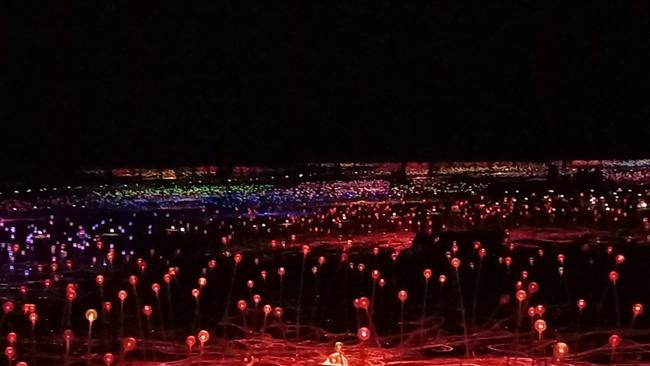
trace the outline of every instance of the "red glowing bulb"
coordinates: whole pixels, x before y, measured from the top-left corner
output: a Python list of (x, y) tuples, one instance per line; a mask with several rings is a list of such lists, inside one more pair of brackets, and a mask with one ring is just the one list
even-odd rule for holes
[(153, 283), (151, 287), (152, 290), (156, 296), (159, 294), (160, 289), (160, 285), (157, 283)]
[(107, 302), (109, 301), (105, 302), (104, 302), (103, 306), (104, 310), (108, 313), (111, 311), (112, 307), (112, 306), (111, 302)]
[(238, 309), (241, 311), (242, 311), (246, 310), (247, 306), (247, 304), (245, 300), (239, 300), (237, 304)]
[(215, 269), (216, 267), (216, 260), (212, 259), (208, 262), (208, 267), (211, 269)]
[(129, 352), (135, 350), (137, 343), (136, 339), (132, 337), (127, 337), (129, 338), (124, 338), (122, 342), (122, 346), (125, 352)]
[(322, 266), (325, 262), (325, 258), (324, 256), (320, 256), (318, 259), (318, 264)]
[(73, 331), (69, 329), (66, 329), (63, 333), (64, 340), (67, 342), (69, 342), (73, 339), (74, 335)]
[(253, 294), (253, 301), (256, 305), (260, 303), (261, 301), (261, 296), (259, 294), (255, 294), (254, 296)]
[(247, 286), (250, 290), (251, 289), (254, 287), (254, 281), (252, 280), (248, 280), (247, 282)]
[(531, 295), (537, 293), (539, 289), (539, 287), (537, 283), (535, 282), (530, 282), (527, 287), (528, 289), (528, 291)]
[(524, 301), (527, 297), (527, 295), (526, 291), (522, 290), (518, 290), (516, 293), (516, 297), (517, 299), (520, 303)]
[(451, 265), (456, 269), (458, 269), (461, 263), (460, 259), (456, 258), (453, 258), (451, 261)]
[(286, 272), (284, 268), (285, 267), (280, 267), (277, 272), (280, 277), (283, 277), (284, 276)]
[(615, 259), (617, 264), (623, 264), (625, 261), (625, 257), (623, 255), (619, 254), (620, 255), (617, 255)]
[(236, 265), (237, 264), (241, 263), (242, 259), (243, 259), (242, 254), (238, 253), (234, 255), (234, 260)]
[(485, 248), (481, 248), (478, 253), (480, 258), (484, 258), (487, 254), (487, 252)]
[(96, 276), (96, 282), (98, 286), (102, 286), (104, 283), (104, 276), (100, 274)]
[(423, 271), (423, 275), (426, 280), (429, 280), (432, 276), (432, 271), (430, 269), (426, 269)]
[(386, 283), (384, 279), (382, 278), (383, 279), (379, 279), (378, 283), (381, 289), (382, 288), (384, 287)]
[(13, 312), (13, 311), (15, 307), (13, 302), (11, 301), (7, 301), (3, 303), (3, 311), (5, 314)]
[(122, 290), (121, 289), (118, 293), (118, 297), (122, 303), (125, 301), (128, 296), (126, 291)]
[(443, 283), (445, 283), (447, 279), (445, 275), (440, 275), (438, 279), (440, 284), (443, 285), (445, 284)]
[(404, 290), (400, 290), (398, 293), (398, 298), (402, 303), (406, 301), (408, 297), (408, 295), (407, 291)]
[(131, 275), (129, 278), (129, 282), (132, 286), (136, 286), (138, 281), (137, 277), (135, 275)]
[(172, 278), (171, 279), (171, 275), (167, 273), (163, 277), (164, 282), (167, 284), (169, 284), (170, 283)]
[(198, 284), (201, 288), (202, 287), (206, 286), (207, 282), (207, 279), (204, 277), (200, 277), (198, 280)]
[(609, 280), (615, 284), (619, 278), (619, 276), (618, 272), (614, 271), (611, 271), (609, 274)]
[(260, 272), (262, 279), (265, 281), (267, 277), (267, 272), (263, 270), (263, 271)]
[(380, 278), (381, 274), (379, 270), (375, 269), (371, 271), (371, 276), (373, 280), (378, 280)]
[(357, 336), (360, 341), (363, 342), (367, 341), (370, 337), (370, 331), (368, 328), (364, 327), (360, 328), (358, 330)]
[(545, 306), (540, 304), (535, 307), (535, 313), (540, 316), (540, 317), (544, 315), (545, 311)]
[(17, 340), (17, 334), (14, 332), (9, 332), (7, 335), (7, 342), (11, 345), (15, 344)]
[(187, 346), (191, 349), (194, 346), (196, 342), (196, 338), (192, 335), (191, 335), (186, 338), (186, 342)]
[(149, 305), (144, 305), (143, 308), (143, 313), (146, 317), (150, 317), (153, 311), (151, 306)]
[(109, 353), (105, 353), (103, 357), (103, 362), (104, 362), (106, 366), (110, 366), (114, 361), (114, 358), (113, 354)]
[(15, 359), (17, 354), (15, 348), (11, 346), (7, 346), (9, 347), (6, 347), (4, 353), (6, 357), (10, 360), (14, 360)]
[(271, 306), (267, 304), (268, 305), (264, 305), (263, 310), (264, 314), (267, 315), (271, 313), (272, 312), (272, 308)]
[(632, 306), (632, 310), (633, 314), (635, 317), (642, 314), (644, 310), (643, 304), (637, 303)]
[(366, 310), (368, 310), (370, 306), (370, 300), (366, 297), (360, 297), (358, 302), (359, 308)]
[(616, 348), (620, 345), (621, 341), (620, 335), (614, 334), (609, 337), (608, 342), (611, 348)]
[(585, 308), (587, 304), (586, 300), (582, 299), (580, 299), (577, 301), (577, 305), (580, 311), (581, 311)]
[(274, 314), (277, 318), (281, 318), (283, 314), (283, 309), (280, 307), (276, 307), (274, 310)]
[(199, 290), (195, 288), (196, 289), (192, 289), (191, 293), (194, 298), (198, 300), (199, 294), (200, 296), (200, 292)]

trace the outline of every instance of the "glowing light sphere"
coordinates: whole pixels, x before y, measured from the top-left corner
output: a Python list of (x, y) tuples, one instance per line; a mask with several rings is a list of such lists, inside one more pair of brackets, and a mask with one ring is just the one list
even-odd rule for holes
[(216, 260), (212, 259), (208, 262), (208, 266), (210, 269), (214, 269), (216, 268), (216, 264), (217, 264)]
[(430, 269), (426, 269), (423, 271), (423, 275), (426, 280), (429, 280), (432, 276), (432, 271)]
[(277, 318), (281, 318), (283, 314), (283, 309), (281, 307), (278, 307), (274, 308), (274, 314)]
[(608, 342), (610, 347), (615, 349), (616, 348), (620, 345), (621, 341), (621, 339), (619, 335), (617, 334), (613, 334), (609, 337)]
[(348, 254), (346, 253), (342, 253), (340, 258), (340, 262), (342, 262), (343, 263), (348, 261)]
[(199, 296), (200, 296), (200, 292), (199, 290), (195, 288), (196, 289), (192, 289), (191, 293), (194, 298), (198, 300)]
[(18, 362), (17, 361), (16, 366), (28, 366), (28, 364), (26, 362), (22, 361)]
[(135, 350), (137, 343), (136, 339), (132, 337), (127, 337), (129, 338), (124, 338), (122, 341), (122, 348), (123, 348), (125, 352), (129, 352)]
[(625, 261), (625, 257), (623, 256), (624, 255), (618, 254), (615, 259), (616, 260), (616, 264), (623, 264)]
[(524, 286), (523, 287), (523, 282), (519, 280), (517, 282), (516, 280), (515, 286), (517, 290), (522, 290)]
[(375, 269), (371, 271), (371, 278), (374, 280), (378, 280), (380, 278), (381, 274), (379, 270)]
[(521, 278), (525, 281), (528, 277), (528, 272), (526, 271), (522, 271), (521, 274)]
[(531, 295), (537, 293), (539, 290), (539, 285), (535, 282), (530, 282), (527, 287), (528, 289), (528, 291)]
[(35, 326), (36, 322), (38, 321), (39, 317), (37, 313), (34, 312), (29, 314), (29, 321), (31, 322), (32, 326)]
[(164, 274), (163, 279), (166, 284), (169, 285), (172, 279), (171, 275), (169, 273), (165, 273), (167, 274)]
[(152, 315), (153, 310), (151, 306), (149, 305), (144, 305), (142, 310), (144, 315), (148, 318)]
[(402, 303), (406, 301), (408, 299), (408, 295), (407, 291), (403, 290), (400, 290), (398, 293), (398, 298)]
[(103, 358), (102, 358), (104, 363), (106, 366), (110, 366), (114, 361), (114, 357), (113, 354), (109, 353), (105, 353), (107, 354), (104, 354)]
[(264, 305), (263, 310), (263, 311), (265, 315), (269, 315), (272, 311), (272, 307), (271, 306), (267, 304), (268, 305)]
[(557, 259), (560, 264), (560, 265), (564, 265), (565, 257), (565, 255), (563, 254), (558, 254)]
[(535, 308), (533, 307), (529, 307), (527, 311), (528, 316), (532, 318), (533, 317), (536, 315)]
[(159, 294), (160, 289), (160, 285), (157, 283), (153, 283), (151, 287), (152, 290), (156, 296)]
[(545, 310), (545, 306), (540, 304), (535, 307), (535, 310), (536, 314), (540, 316), (540, 317), (544, 315), (546, 308)]
[(377, 256), (379, 253), (380, 249), (377, 247), (373, 247), (373, 251), (372, 249), (373, 255)]
[(438, 279), (439, 283), (442, 285), (444, 285), (447, 279), (448, 278), (444, 275), (440, 275)]
[(644, 308), (642, 304), (641, 303), (637, 303), (632, 306), (632, 310), (633, 314), (635, 317), (639, 315), (643, 314)]
[(304, 245), (303, 244), (302, 249), (303, 256), (307, 256), (309, 254), (310, 250), (310, 249), (309, 245)]
[(197, 282), (200, 287), (202, 287), (206, 286), (207, 282), (207, 279), (204, 277), (200, 277)]
[(112, 309), (112, 305), (111, 302), (107, 302), (109, 301), (105, 302), (104, 302), (103, 306), (104, 310), (108, 313), (110, 313), (111, 309)]
[(365, 271), (365, 265), (363, 263), (360, 263), (359, 265), (358, 263), (357, 270), (362, 273)]
[(557, 342), (553, 347), (553, 354), (554, 358), (558, 360), (562, 360), (569, 352), (569, 348), (567, 344), (563, 342)]
[(611, 246), (607, 246), (606, 251), (608, 255), (611, 255), (613, 252), (613, 247)]
[(103, 286), (104, 282), (104, 276), (100, 274), (96, 276), (96, 282), (98, 286)]
[(238, 253), (234, 255), (234, 260), (235, 264), (237, 264), (241, 263), (241, 262), (243, 258), (242, 254)]
[(44, 284), (45, 288), (49, 289), (51, 287), (52, 283), (53, 282), (49, 279), (45, 279), (44, 282)]
[(260, 303), (261, 301), (261, 296), (259, 294), (255, 294), (254, 296), (253, 294), (253, 301), (256, 305)]
[(487, 252), (485, 248), (481, 248), (478, 253), (480, 258), (484, 258), (487, 254)]
[(539, 319), (534, 322), (534, 327), (537, 332), (541, 334), (542, 333), (547, 329), (547, 325), (545, 321), (543, 319)]
[(577, 306), (581, 312), (587, 305), (587, 304), (586, 300), (582, 299), (579, 299), (577, 302)]
[(3, 304), (3, 312), (6, 314), (13, 312), (15, 307), (14, 303), (11, 301), (5, 301)]
[(456, 269), (458, 269), (459, 268), (461, 263), (460, 259), (456, 258), (453, 258), (451, 261), (451, 265)]
[(247, 304), (245, 300), (239, 300), (237, 304), (238, 309), (241, 311), (242, 311), (246, 310), (247, 306)]
[(10, 360), (14, 360), (16, 358), (17, 354), (17, 353), (14, 347), (10, 346), (7, 346), (5, 349), (4, 353), (6, 357)]
[(191, 349), (196, 343), (196, 338), (192, 335), (190, 335), (186, 337), (186, 345)]
[(129, 282), (132, 286), (136, 286), (138, 282), (138, 279), (135, 275), (131, 275), (128, 280)]
[(359, 307), (359, 300), (360, 299), (356, 298), (353, 301), (353, 305), (355, 309), (358, 309)]
[(122, 290), (121, 289), (118, 293), (118, 299), (123, 303), (126, 299), (128, 296), (126, 291)]
[(95, 321), (98, 317), (97, 311), (94, 309), (88, 309), (85, 314), (85, 318), (91, 323)]
[(63, 333), (63, 337), (66, 342), (70, 342), (73, 339), (74, 335), (73, 331), (70, 329), (65, 329)]
[(614, 271), (611, 271), (609, 274), (609, 280), (615, 284), (619, 278), (619, 276), (618, 272)]
[(25, 285), (21, 285), (20, 288), (21, 295), (22, 293), (23, 295), (27, 293), (27, 287)]
[(382, 278), (380, 279), (379, 279), (378, 283), (381, 289), (382, 288), (384, 287), (386, 283), (384, 279)]
[(369, 329), (365, 327), (362, 327), (358, 329), (357, 336), (360, 341), (363, 342), (367, 341), (370, 337), (370, 331)]
[(7, 335), (7, 342), (11, 345), (15, 344), (17, 341), (17, 334), (14, 332), (9, 332)]
[(318, 271), (318, 267), (314, 266), (312, 266), (311, 269), (312, 274), (315, 275), (316, 275)]
[(397, 251), (395, 251), (391, 253), (391, 258), (393, 261), (397, 261), (397, 260), (399, 256), (399, 252)]
[(524, 301), (527, 297), (527, 295), (526, 291), (522, 290), (518, 290), (516, 293), (516, 297), (517, 299), (520, 303)]
[(504, 261), (505, 265), (509, 268), (512, 263), (512, 258), (510, 257), (505, 257)]
[(368, 310), (370, 306), (370, 300), (366, 297), (360, 297), (359, 300), (359, 308), (366, 310)]
[(279, 267), (277, 271), (278, 275), (281, 277), (283, 277), (285, 275), (286, 271), (284, 267)]
[(510, 295), (506, 294), (502, 294), (499, 299), (499, 304), (503, 306), (504, 305), (508, 305), (506, 304), (510, 303)]
[(263, 270), (263, 271), (260, 272), (260, 274), (263, 280), (265, 281), (267, 277), (267, 272)]
[(324, 256), (320, 256), (318, 259), (318, 264), (322, 266), (325, 262), (325, 258)]
[(248, 280), (247, 282), (247, 286), (250, 290), (251, 289), (254, 287), (254, 281), (250, 280)]

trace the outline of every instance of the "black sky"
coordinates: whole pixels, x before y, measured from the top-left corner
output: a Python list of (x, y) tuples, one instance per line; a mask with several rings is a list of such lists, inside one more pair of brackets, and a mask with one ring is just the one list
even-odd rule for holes
[(2, 155), (3, 165), (21, 175), (35, 168), (52, 171), (95, 166), (162, 166), (203, 163), (276, 163), (336, 160), (398, 160), (599, 158), (604, 157), (650, 157), (648, 146), (650, 107), (650, 4), (646, 1), (594, 1), (580, 5), (542, 1), (487, 1), (479, 6), (456, 1), (212, 1), (200, 2), (160, 1), (145, 4), (131, 1), (21, 1), (2, 3), (0, 14)]

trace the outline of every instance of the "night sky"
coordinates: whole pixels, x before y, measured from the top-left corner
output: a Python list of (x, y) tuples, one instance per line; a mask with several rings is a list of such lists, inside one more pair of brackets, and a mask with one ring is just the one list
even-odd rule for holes
[(580, 5), (545, 1), (486, 1), (479, 6), (456, 1), (343, 1), (159, 1), (145, 4), (131, 1), (19, 1), (0, 4), (0, 109), (3, 174), (59, 173), (80, 167), (159, 166), (212, 163), (280, 164), (312, 161), (552, 159), (561, 158), (650, 157), (650, 4), (646, 1), (594, 1)]

